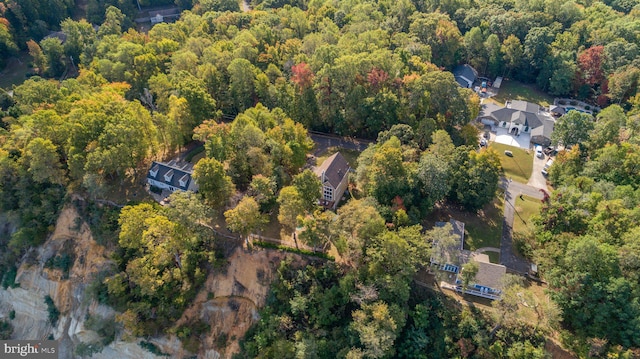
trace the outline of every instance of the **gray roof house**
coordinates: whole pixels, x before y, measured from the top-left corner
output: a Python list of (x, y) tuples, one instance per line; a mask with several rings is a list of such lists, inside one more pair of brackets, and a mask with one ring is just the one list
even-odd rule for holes
[(151, 167), (147, 174), (147, 182), (151, 185), (172, 192), (177, 190), (198, 192), (198, 187), (192, 177), (193, 171), (193, 164), (186, 162), (181, 162), (174, 160), (172, 160), (166, 163), (158, 162), (153, 162)]
[(452, 72), (454, 76), (456, 81), (461, 87), (468, 88), (472, 88), (473, 84), (478, 77), (478, 73), (473, 67), (468, 64), (463, 64), (465, 65), (460, 65), (454, 68)]
[(322, 184), (322, 192), (320, 202), (319, 204), (327, 208), (335, 209), (348, 186), (348, 174), (350, 170), (350, 166), (344, 157), (340, 152), (337, 152), (328, 158), (319, 166), (314, 169), (314, 173), (318, 176)]
[(545, 147), (551, 145), (551, 135), (555, 124), (553, 120), (550, 116), (546, 115), (540, 106), (536, 104), (519, 100), (512, 100), (507, 102), (505, 107), (493, 111), (484, 115), (484, 119), (489, 119), (498, 127), (508, 128), (509, 133), (516, 135), (523, 133), (529, 133), (531, 136), (531, 143), (541, 145)]
[[(435, 227), (443, 227), (448, 223), (452, 224), (452, 234), (456, 235), (459, 242), (459, 246), (449, 248), (446, 253), (447, 263), (437, 263), (432, 256), (431, 261), (432, 268), (445, 273), (445, 278), (448, 276), (450, 283), (443, 282), (442, 287), (451, 289), (459, 292), (478, 296), (490, 299), (499, 299), (502, 293), (502, 279), (506, 273), (506, 268), (504, 265), (491, 263), (487, 254), (477, 253), (464, 249), (464, 223), (451, 218), (450, 222), (436, 222)], [(460, 276), (463, 265), (472, 261), (478, 263), (478, 271), (473, 281), (469, 284), (467, 288), (463, 288)]]

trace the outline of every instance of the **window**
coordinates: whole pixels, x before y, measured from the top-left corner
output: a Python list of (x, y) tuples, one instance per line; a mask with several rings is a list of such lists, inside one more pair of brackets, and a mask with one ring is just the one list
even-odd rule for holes
[(324, 186), (326, 187), (323, 188), (323, 197), (324, 199), (329, 201), (333, 200), (333, 188)]

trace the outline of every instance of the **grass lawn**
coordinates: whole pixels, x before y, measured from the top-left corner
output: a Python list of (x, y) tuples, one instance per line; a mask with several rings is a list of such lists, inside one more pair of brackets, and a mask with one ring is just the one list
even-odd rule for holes
[(526, 234), (528, 230), (528, 226), (532, 215), (539, 213), (542, 204), (540, 200), (534, 198), (529, 196), (523, 195), (522, 198), (518, 197), (515, 198), (515, 204), (516, 214), (514, 219), (513, 228), (514, 233)]
[(553, 103), (553, 97), (539, 90), (534, 85), (525, 84), (512, 80), (504, 80), (497, 95), (492, 98), (493, 100), (502, 105), (508, 100), (523, 100), (535, 103), (544, 106), (548, 106)]
[(27, 52), (21, 52), (15, 57), (9, 58), (6, 63), (6, 67), (0, 72), (0, 87), (10, 91), (13, 85), (18, 85), (23, 83), (26, 78), (26, 74), (32, 70), (30, 66), (31, 58)]
[[(469, 213), (461, 218), (455, 218), (461, 221), (465, 222), (465, 249), (474, 250), (484, 247), (491, 247), (500, 248), (502, 234), (503, 212), (502, 208), (503, 196), (498, 196), (493, 202), (485, 206), (482, 210), (477, 213)], [(497, 256), (499, 260), (499, 253), (486, 252), (492, 260)]]
[(329, 147), (328, 149), (317, 157), (317, 166), (321, 165), (323, 161), (335, 153), (339, 151), (345, 158), (349, 164), (351, 168), (355, 169), (357, 166), (357, 159), (360, 154), (360, 152), (356, 150), (341, 148), (343, 147)]
[[(532, 172), (533, 166), (533, 154), (523, 149), (498, 143), (493, 143), (489, 146), (496, 151), (500, 158), (505, 177), (509, 178), (509, 177), (516, 181), (527, 184)], [(505, 150), (509, 150), (513, 153), (513, 157), (506, 156), (504, 153)]]
[[(465, 249), (474, 250), (484, 247), (492, 247), (499, 248), (502, 234), (503, 212), (503, 195), (498, 194), (494, 201), (485, 206), (482, 210), (477, 213), (463, 211), (447, 206), (443, 206), (435, 209), (424, 224), (426, 228), (430, 228), (438, 221), (449, 221), (449, 219), (454, 219), (465, 223)], [(492, 262), (499, 263), (499, 253), (485, 252), (489, 257)]]

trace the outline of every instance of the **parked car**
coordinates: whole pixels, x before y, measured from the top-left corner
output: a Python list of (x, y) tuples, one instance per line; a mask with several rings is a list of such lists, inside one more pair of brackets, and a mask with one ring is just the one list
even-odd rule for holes
[(489, 138), (490, 140), (490, 133), (489, 131), (485, 131), (483, 135), (484, 138), (488, 140)]
[(540, 158), (544, 158), (543, 149), (542, 151), (542, 146), (538, 145), (536, 145), (535, 148), (535, 152), (537, 157)]
[(485, 138), (482, 138), (480, 141), (480, 146), (486, 146), (487, 144), (487, 142)]
[(548, 169), (550, 168), (554, 161), (553, 159), (549, 159), (546, 163), (544, 167), (541, 171), (541, 173), (545, 176), (549, 175), (548, 174)]

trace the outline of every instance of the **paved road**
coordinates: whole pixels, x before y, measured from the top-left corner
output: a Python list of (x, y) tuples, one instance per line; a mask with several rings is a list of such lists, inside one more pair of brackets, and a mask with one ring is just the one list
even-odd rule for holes
[(542, 199), (544, 195), (540, 189), (516, 182), (510, 181), (506, 179), (502, 178), (500, 184), (501, 188), (506, 189), (505, 194), (505, 200), (502, 238), (500, 248), (500, 255), (501, 263), (511, 270), (517, 272), (524, 274), (528, 272), (530, 265), (528, 261), (514, 254), (512, 231), (515, 213), (515, 200), (521, 193), (538, 199)]
[(315, 132), (310, 132), (309, 135), (314, 142), (315, 142), (314, 155), (318, 156), (331, 147), (342, 147), (342, 148), (360, 151), (364, 151), (373, 141), (361, 139), (343, 137)]
[(530, 186), (548, 191), (548, 188), (546, 183), (546, 179), (541, 172), (549, 157), (545, 156), (543, 158), (539, 158), (534, 155), (533, 162), (533, 168), (532, 173), (527, 184)]

